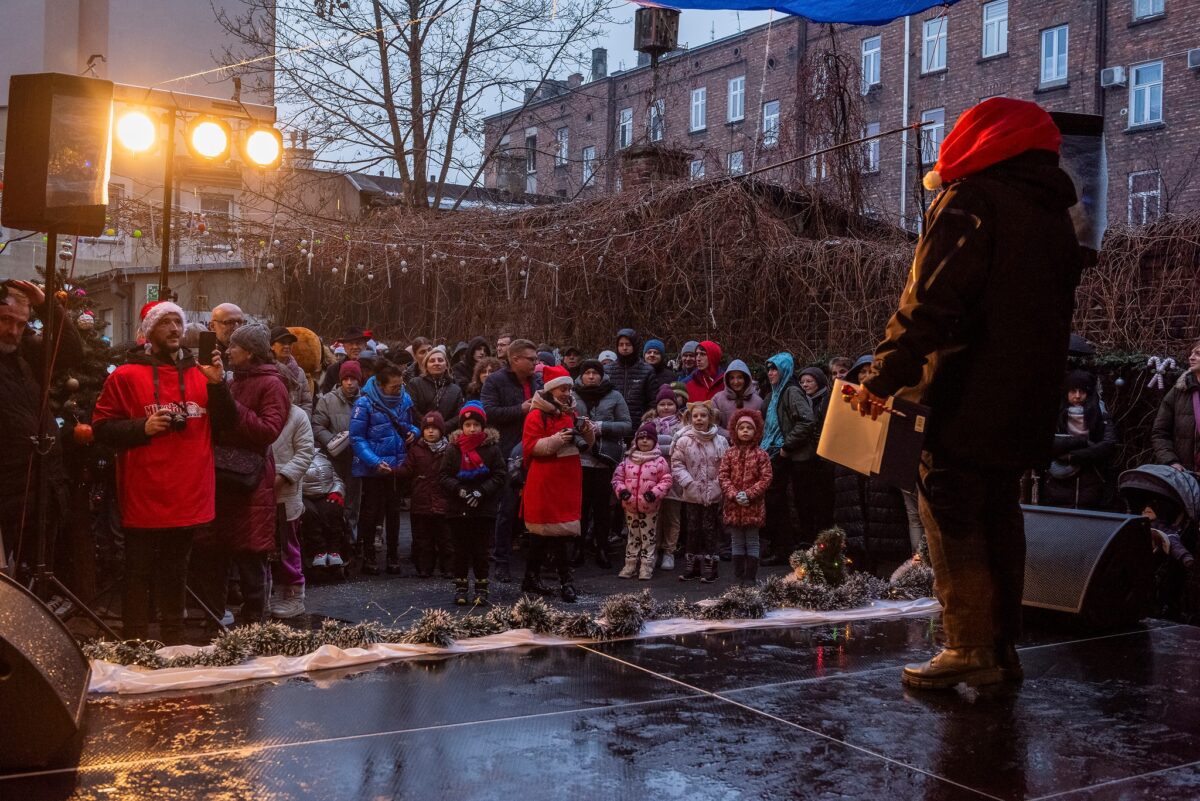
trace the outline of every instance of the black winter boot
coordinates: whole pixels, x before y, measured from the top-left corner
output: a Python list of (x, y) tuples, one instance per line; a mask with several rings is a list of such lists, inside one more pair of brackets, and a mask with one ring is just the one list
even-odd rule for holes
[(745, 578), (746, 563), (747, 557), (744, 555), (733, 555), (732, 560), (734, 576), (740, 583)]
[(454, 579), (455, 592), (454, 601), (456, 605), (463, 606), (467, 605), (468, 587), (468, 579), (461, 578)]
[(360, 572), (366, 575), (379, 575), (380, 571), (378, 566), (375, 540), (371, 538), (359, 543), (359, 549), (362, 561)]
[(684, 581), (689, 581), (700, 577), (700, 563), (701, 557), (689, 553), (684, 555), (684, 570), (679, 576), (679, 580)]
[(701, 583), (712, 583), (716, 581), (718, 577), (718, 568), (720, 560), (719, 555), (714, 555), (703, 556), (703, 567), (702, 574), (700, 578)]
[(476, 579), (474, 587), (474, 592), (473, 605), (478, 606), (486, 606), (490, 605), (489, 600), (489, 581), (486, 579)]
[(745, 558), (745, 565), (744, 584), (747, 586), (754, 586), (757, 582), (757, 576), (759, 561), (758, 557), (748, 555)]

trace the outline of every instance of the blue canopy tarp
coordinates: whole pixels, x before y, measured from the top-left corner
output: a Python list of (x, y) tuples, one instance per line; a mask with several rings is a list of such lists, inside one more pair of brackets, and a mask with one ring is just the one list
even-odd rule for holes
[(932, 7), (954, 5), (958, 0), (685, 0), (653, 0), (644, 5), (683, 9), (714, 10), (773, 10), (803, 17), (814, 22), (881, 25), (901, 17), (920, 13)]

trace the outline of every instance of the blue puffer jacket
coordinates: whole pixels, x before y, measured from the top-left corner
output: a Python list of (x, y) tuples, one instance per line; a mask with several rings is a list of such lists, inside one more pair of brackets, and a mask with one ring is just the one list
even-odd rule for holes
[(405, 436), (410, 433), (414, 436), (420, 436), (420, 432), (410, 421), (412, 402), (406, 391), (391, 397), (382, 394), (373, 376), (363, 388), (353, 407), (349, 428), (353, 451), (352, 474), (356, 477), (378, 476), (377, 468), (381, 462), (385, 462), (395, 470), (404, 462), (406, 454)]

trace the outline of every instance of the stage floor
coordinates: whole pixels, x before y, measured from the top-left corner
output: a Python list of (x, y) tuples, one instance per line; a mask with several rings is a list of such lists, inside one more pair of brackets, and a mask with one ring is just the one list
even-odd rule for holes
[(204, 691), (133, 697), (96, 697), (90, 702), (79, 768), (0, 778), (1, 799), (455, 799), (869, 799), (1200, 799), (1200, 628), (1152, 623), (1140, 629), (1087, 638), (1033, 632), (1020, 650), (1027, 677), (1022, 686), (936, 694), (907, 692), (899, 683), (899, 666), (928, 657), (940, 633), (936, 619), (914, 618), (802, 629), (750, 630), (566, 647), (537, 647), (393, 663)]

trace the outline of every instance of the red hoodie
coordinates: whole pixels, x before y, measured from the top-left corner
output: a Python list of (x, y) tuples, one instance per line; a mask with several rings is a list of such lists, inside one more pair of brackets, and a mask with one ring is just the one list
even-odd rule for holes
[(722, 355), (722, 350), (717, 343), (710, 341), (699, 342), (699, 348), (704, 350), (708, 358), (708, 368), (703, 371), (695, 369), (685, 383), (688, 393), (689, 402), (695, 403), (710, 400), (725, 388), (724, 383), (724, 374), (720, 369), (720, 362)]

